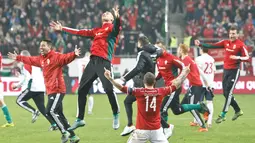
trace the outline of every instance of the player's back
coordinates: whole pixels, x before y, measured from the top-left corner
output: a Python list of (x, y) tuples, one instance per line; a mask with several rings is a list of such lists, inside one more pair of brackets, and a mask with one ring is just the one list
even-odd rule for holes
[(160, 109), (162, 101), (163, 98), (170, 93), (170, 88), (166, 87), (164, 88), (156, 88), (152, 89), (144, 88), (134, 88), (133, 91), (133, 95), (136, 96), (137, 101), (138, 115), (137, 113), (136, 127), (137, 129), (150, 130), (155, 130), (160, 128), (161, 127), (160, 120)]
[[(215, 60), (209, 55), (205, 53), (205, 54), (200, 55), (202, 56), (197, 57), (195, 61), (196, 61), (197, 65), (202, 71), (204, 74), (206, 79), (209, 83), (207, 84), (211, 85), (213, 84), (214, 78), (214, 73), (216, 69), (214, 62), (215, 64)], [(203, 80), (202, 81), (203, 83)], [(203, 84), (204, 86), (204, 83)]]
[(198, 68), (196, 64), (189, 56), (185, 56), (182, 61), (185, 65), (186, 66), (190, 65), (190, 72), (187, 77), (187, 78), (189, 81), (191, 86), (202, 86), (202, 81), (201, 81), (199, 72)]

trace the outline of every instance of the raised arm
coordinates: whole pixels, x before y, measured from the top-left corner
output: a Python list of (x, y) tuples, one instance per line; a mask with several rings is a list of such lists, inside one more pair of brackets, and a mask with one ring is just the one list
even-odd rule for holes
[(115, 81), (111, 76), (111, 73), (108, 69), (104, 68), (105, 72), (104, 71), (104, 75), (113, 85), (114, 86), (121, 91), (123, 91), (123, 88), (124, 86)]
[(198, 46), (205, 48), (211, 49), (224, 48), (224, 40), (211, 44), (204, 43), (200, 43), (200, 41), (199, 40), (195, 40), (195, 45)]
[[(186, 78), (190, 71), (190, 65), (186, 66), (183, 70), (183, 71), (177, 78), (172, 81), (172, 85), (170, 85), (176, 87), (176, 89), (180, 88), (183, 82)], [(172, 86), (171, 88), (173, 88)]]
[(66, 54), (60, 54), (60, 52), (57, 58), (57, 60), (60, 66), (63, 66), (68, 64), (73, 61), (76, 57), (80, 55), (80, 48), (77, 48), (77, 44), (74, 51), (75, 52), (71, 52)]
[(18, 61), (23, 62), (25, 64), (31, 65), (39, 67), (41, 67), (40, 58), (40, 56), (29, 56), (31, 57), (27, 56), (21, 56), (16, 54), (16, 52), (13, 53), (9, 52), (8, 54), (8, 58)]
[(51, 28), (52, 28), (57, 31), (62, 31), (72, 34), (81, 36), (90, 37), (94, 37), (95, 35), (95, 29), (84, 29), (78, 30), (80, 29), (75, 29), (67, 27), (62, 26), (62, 24), (61, 23), (57, 21), (57, 22), (52, 21), (50, 24)]
[(114, 15), (115, 18), (113, 23), (114, 25), (112, 31), (116, 37), (118, 34), (119, 34), (121, 22), (119, 13), (119, 9), (117, 5), (115, 8), (114, 6), (113, 10), (112, 8)]

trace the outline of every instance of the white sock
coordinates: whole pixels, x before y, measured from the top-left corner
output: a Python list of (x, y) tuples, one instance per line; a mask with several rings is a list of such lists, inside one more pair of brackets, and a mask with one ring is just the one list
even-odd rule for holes
[(92, 95), (90, 95), (88, 99), (88, 112), (92, 112), (93, 107), (94, 103), (94, 99)]
[(213, 101), (207, 101), (207, 106), (210, 112), (208, 119), (208, 123), (206, 124), (212, 124), (213, 112), (214, 108), (213, 110)]

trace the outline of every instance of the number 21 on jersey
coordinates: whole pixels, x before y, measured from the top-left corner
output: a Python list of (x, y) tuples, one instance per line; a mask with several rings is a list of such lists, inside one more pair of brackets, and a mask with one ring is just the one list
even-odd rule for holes
[[(152, 108), (155, 113), (156, 109), (156, 96), (147, 96), (145, 97), (146, 101), (146, 107), (145, 111), (148, 112), (148, 108)], [(152, 100), (149, 104), (149, 98), (152, 97)]]

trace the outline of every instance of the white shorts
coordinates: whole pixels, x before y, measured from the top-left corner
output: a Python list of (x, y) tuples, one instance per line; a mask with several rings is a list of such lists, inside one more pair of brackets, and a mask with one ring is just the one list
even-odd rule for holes
[(145, 143), (149, 140), (152, 143), (169, 143), (165, 136), (163, 132), (163, 129), (161, 128), (157, 130), (144, 130), (136, 129), (130, 136), (127, 142), (128, 143)]
[(3, 84), (4, 83), (0, 82), (0, 100), (3, 100), (3, 90), (4, 86), (3, 88)]

